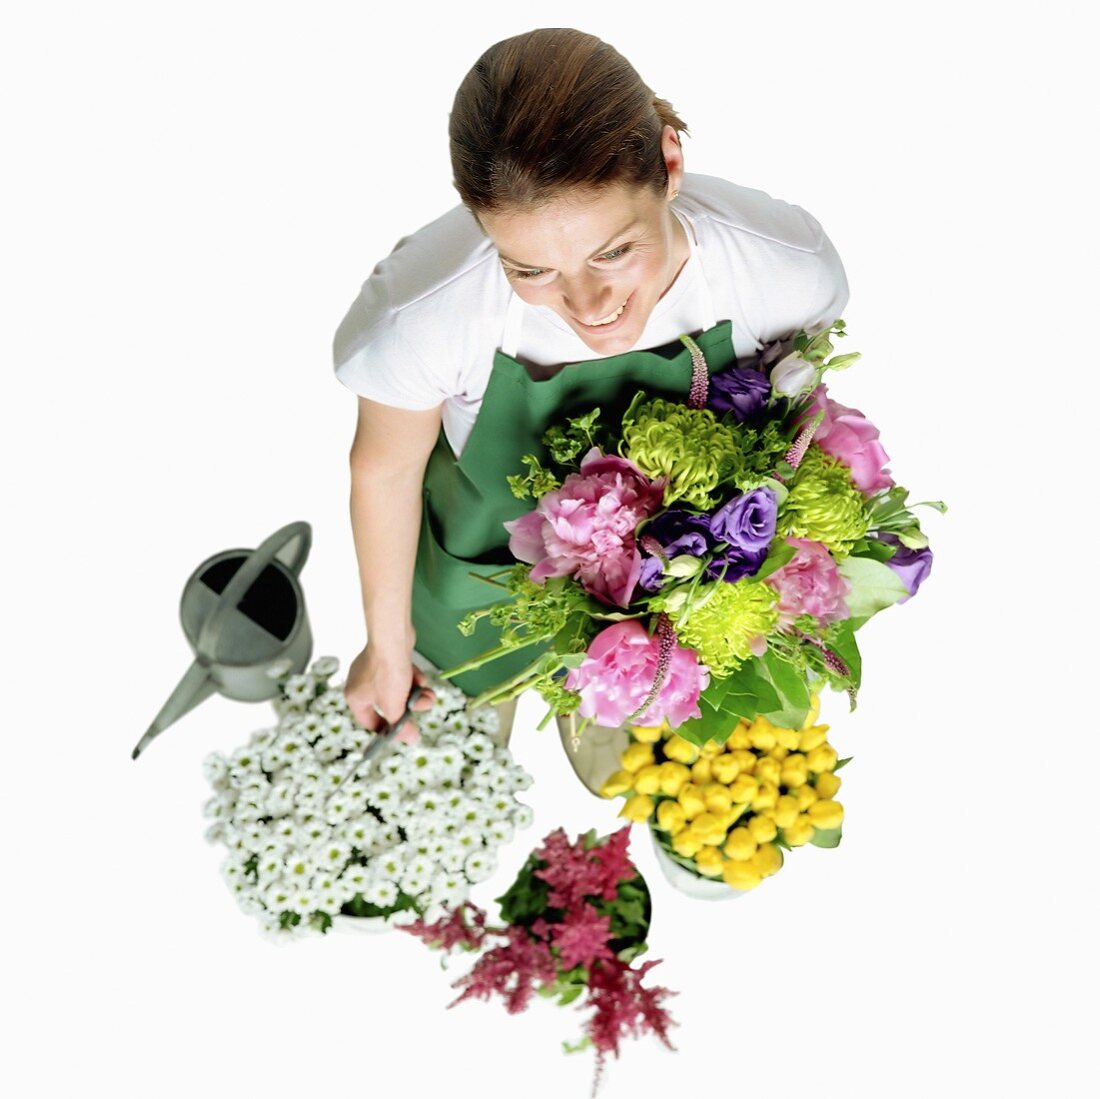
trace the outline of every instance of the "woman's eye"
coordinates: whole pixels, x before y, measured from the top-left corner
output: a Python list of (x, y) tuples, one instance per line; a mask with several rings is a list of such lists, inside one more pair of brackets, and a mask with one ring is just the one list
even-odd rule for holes
[(511, 269), (510, 272), (516, 278), (524, 279), (541, 276), (544, 272), (543, 269), (522, 270), (516, 269)]
[(630, 249), (630, 245), (625, 245), (605, 254), (600, 258), (613, 260), (619, 258), (627, 253)]

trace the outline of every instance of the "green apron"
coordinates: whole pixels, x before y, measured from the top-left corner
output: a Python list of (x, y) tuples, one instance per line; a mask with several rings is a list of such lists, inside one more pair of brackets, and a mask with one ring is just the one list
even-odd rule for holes
[[(550, 378), (535, 381), (521, 361), (502, 349), (495, 351), (491, 374), (471, 434), (457, 460), (442, 428), (425, 470), (421, 529), (412, 587), (412, 615), (417, 651), (442, 670), (460, 664), (499, 644), (500, 630), (482, 617), (470, 637), (462, 635), (456, 625), (467, 612), (498, 602), (504, 593), (479, 579), (514, 564), (503, 523), (531, 511), (534, 501), (515, 498), (505, 476), (524, 472), (522, 457), (528, 453), (549, 460), (541, 438), (548, 427), (600, 407), (602, 424), (617, 424), (638, 388), (662, 397), (686, 401), (692, 381), (692, 358), (688, 346), (678, 342), (565, 366)], [(545, 642), (513, 652), (452, 680), (465, 693), (473, 696), (516, 675), (549, 647)], [(711, 376), (736, 364), (731, 322), (726, 319), (694, 335)], [(714, 318), (703, 270), (698, 271), (707, 317)], [(515, 316), (519, 300), (514, 294), (509, 315)]]

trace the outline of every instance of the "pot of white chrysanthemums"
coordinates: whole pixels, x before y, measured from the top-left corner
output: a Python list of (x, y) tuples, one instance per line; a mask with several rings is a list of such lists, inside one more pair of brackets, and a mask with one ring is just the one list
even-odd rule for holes
[(286, 667), (271, 670), (282, 689), (274, 704), (279, 724), (254, 732), (247, 743), (227, 757), (215, 751), (202, 762), (215, 793), (203, 810), (212, 821), (205, 838), (229, 849), (221, 871), (243, 911), (259, 918), (261, 931), (278, 942), (330, 930), (371, 931), (419, 918), (433, 922), (466, 899), (470, 885), (488, 878), (496, 869), (496, 851), (532, 820), (532, 811), (514, 798), (532, 779), (492, 737), (499, 719), (492, 706), (467, 711), (466, 697), (451, 683), (428, 677), (436, 699), (432, 708), (414, 715), (422, 737), (416, 746), (391, 741), (336, 793), (336, 789), (373, 735), (351, 716), (341, 686), (328, 685), (340, 663), (331, 656), (317, 659), (306, 674), (289, 675)]

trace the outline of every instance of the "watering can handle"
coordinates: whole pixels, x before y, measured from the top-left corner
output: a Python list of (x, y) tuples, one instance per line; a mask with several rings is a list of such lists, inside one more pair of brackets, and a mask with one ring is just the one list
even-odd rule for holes
[[(308, 523), (299, 521), (287, 525), (273, 533), (250, 554), (234, 574), (223, 591), (215, 608), (204, 622), (195, 647), (196, 655), (201, 659), (216, 660), (215, 650), (222, 617), (234, 609), (273, 558), (278, 558), (296, 577), (307, 558), (311, 542), (311, 529)], [(280, 551), (293, 540), (289, 561)]]

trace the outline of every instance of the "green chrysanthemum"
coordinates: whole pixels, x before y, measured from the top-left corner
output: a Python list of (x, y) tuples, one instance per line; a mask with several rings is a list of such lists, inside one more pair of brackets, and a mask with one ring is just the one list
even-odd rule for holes
[(649, 478), (668, 477), (664, 497), (665, 506), (681, 499), (696, 509), (705, 510), (717, 504), (722, 497), (714, 489), (740, 467), (742, 455), (734, 435), (708, 409), (691, 409), (682, 404), (654, 398), (650, 400), (632, 404), (623, 420), (623, 440), (619, 454), (635, 463)]
[(730, 674), (753, 654), (749, 643), (761, 634), (768, 635), (775, 627), (778, 619), (776, 590), (764, 582), (743, 579), (732, 583), (721, 581), (710, 586), (710, 596), (702, 606), (695, 605), (685, 621), (675, 623), (680, 643), (694, 648), (713, 674), (720, 677)]
[(811, 445), (799, 465), (788, 496), (780, 506), (777, 519), (777, 531), (780, 535), (811, 539), (822, 543), (838, 558), (847, 557), (852, 545), (866, 534), (870, 522), (864, 496), (852, 482), (848, 469), (817, 446)]

